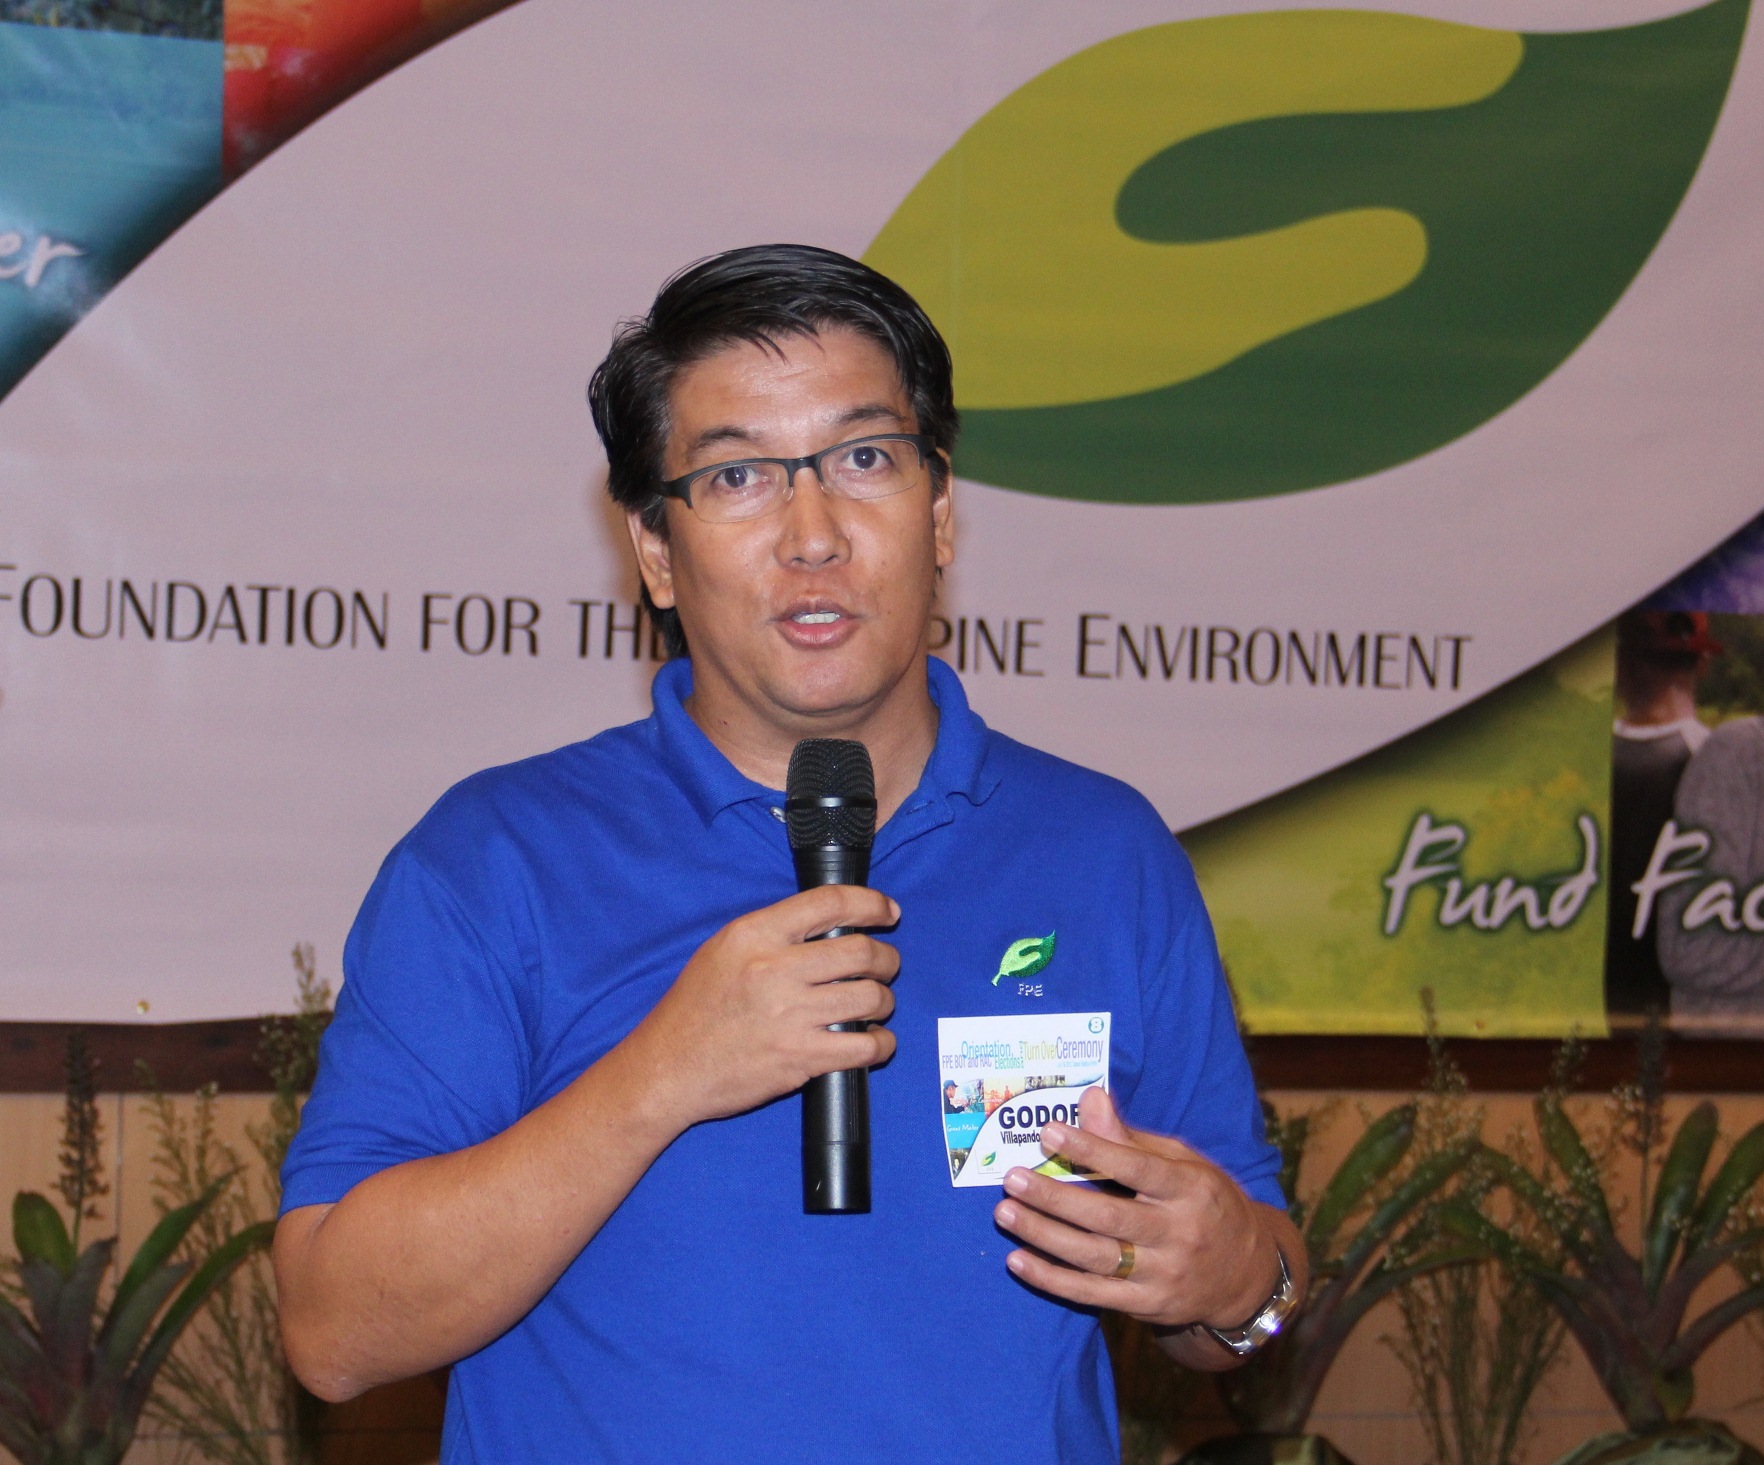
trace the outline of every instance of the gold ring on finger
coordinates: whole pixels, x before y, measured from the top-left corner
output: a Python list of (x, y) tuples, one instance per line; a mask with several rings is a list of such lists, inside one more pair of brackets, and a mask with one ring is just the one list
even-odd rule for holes
[(1132, 1242), (1124, 1240), (1117, 1240), (1119, 1251), (1119, 1260), (1110, 1275), (1113, 1279), (1124, 1280), (1130, 1277), (1136, 1264), (1136, 1253)]

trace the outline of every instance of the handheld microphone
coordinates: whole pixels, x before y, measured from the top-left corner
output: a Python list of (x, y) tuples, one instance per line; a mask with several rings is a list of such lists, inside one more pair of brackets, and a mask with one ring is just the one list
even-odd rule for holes
[[(833, 884), (866, 885), (877, 816), (874, 775), (867, 747), (854, 740), (806, 739), (794, 746), (787, 775), (785, 818), (800, 891)], [(862, 1214), (870, 1211), (869, 1089), (866, 1068), (817, 1075), (803, 1087), (802, 1132), (803, 1207), (806, 1214)], [(863, 1022), (833, 1024), (832, 1031), (862, 1031)], [(818, 939), (849, 934), (848, 928), (834, 928)]]

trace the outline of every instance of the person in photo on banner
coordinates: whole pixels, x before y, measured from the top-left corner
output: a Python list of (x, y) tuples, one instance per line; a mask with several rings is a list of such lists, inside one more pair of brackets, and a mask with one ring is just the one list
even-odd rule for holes
[(1638, 924), (1638, 886), (1654, 860), (1661, 834), (1673, 813), (1676, 791), (1687, 766), (1706, 741), (1710, 731), (1697, 716), (1696, 688), (1709, 663), (1723, 648), (1709, 633), (1706, 613), (1650, 609), (1629, 612), (1617, 622), (1616, 715), (1613, 726), (1611, 801), (1611, 871), (1605, 977), (1607, 1013), (1615, 1025), (1636, 1022), (1652, 1010), (1664, 1017), (1669, 1005), (1669, 988), (1662, 968), (1658, 934), (1650, 920)]
[(1733, 718), (1713, 730), (1689, 762), (1676, 789), (1673, 827), (1708, 852), (1698, 880), (1684, 882), (1661, 895), (1658, 941), (1661, 965), (1671, 990), (1670, 1015), (1674, 1031), (1709, 1037), (1764, 1037), (1764, 718), (1755, 715)]
[[(625, 514), (649, 612), (669, 649), (646, 720), (467, 779), (446, 794), (384, 862), (350, 934), (337, 1013), (285, 1172), (275, 1258), (288, 1358), (304, 1383), (327, 1400), (451, 1364), (442, 1459), (462, 1461), (1003, 1461), (1097, 1465), (1120, 1458), (1101, 1308), (1144, 1319), (1187, 1366), (1228, 1368), (1278, 1331), (1306, 1287), (1304, 1249), (1288, 1217), (1210, 925), (1188, 861), (1150, 803), (1125, 785), (992, 732), (927, 645), (937, 581), (956, 553), (950, 457), (958, 428), (947, 347), (911, 296), (866, 265), (816, 247), (772, 244), (715, 255), (668, 280), (646, 316), (621, 326), (589, 389), (613, 498)], [(867, 887), (796, 889), (781, 792), (794, 744), (811, 736), (861, 740), (873, 759), (878, 820)], [(800, 1188), (799, 1088), (812, 1076), (863, 1066), (869, 1073), (874, 1197), (868, 1214), (805, 1215)]]

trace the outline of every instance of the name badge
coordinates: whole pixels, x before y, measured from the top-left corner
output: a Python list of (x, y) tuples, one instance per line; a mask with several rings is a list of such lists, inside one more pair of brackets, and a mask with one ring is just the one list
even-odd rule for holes
[(1078, 1126), (1080, 1096), (1090, 1086), (1109, 1087), (1110, 1013), (1032, 1014), (938, 1019), (938, 1044), (944, 1132), (953, 1186), (999, 1186), (1008, 1170), (1021, 1165), (1064, 1182), (1089, 1178), (1058, 1157), (1044, 1155), (1040, 1145), (1042, 1127), (1052, 1120)]

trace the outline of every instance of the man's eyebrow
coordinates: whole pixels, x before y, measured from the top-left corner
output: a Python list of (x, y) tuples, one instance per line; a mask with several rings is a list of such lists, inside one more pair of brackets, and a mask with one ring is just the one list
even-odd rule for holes
[[(833, 428), (841, 429), (863, 423), (883, 421), (898, 427), (908, 426), (910, 419), (899, 408), (884, 402), (874, 402), (847, 408), (831, 420)], [(695, 455), (715, 446), (754, 446), (758, 440), (750, 430), (734, 424), (721, 424), (701, 430), (685, 446), (686, 454)]]
[(732, 424), (724, 424), (704, 429), (693, 437), (685, 446), (687, 453), (694, 454), (713, 445), (723, 443), (753, 445), (757, 440), (748, 430)]
[(884, 419), (898, 426), (905, 426), (910, 419), (896, 407), (883, 402), (877, 402), (853, 407), (840, 414), (834, 421), (835, 425), (843, 427), (871, 420)]

